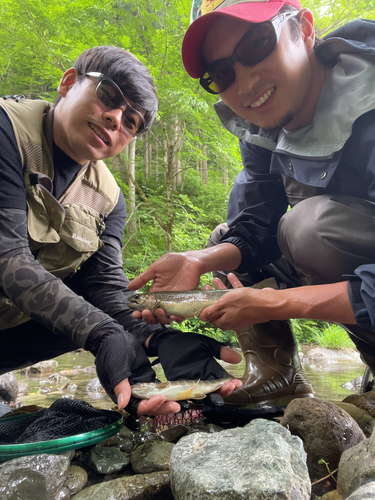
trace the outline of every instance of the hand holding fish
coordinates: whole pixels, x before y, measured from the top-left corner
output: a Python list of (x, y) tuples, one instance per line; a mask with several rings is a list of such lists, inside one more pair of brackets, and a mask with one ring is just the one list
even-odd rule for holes
[[(164, 415), (174, 413), (178, 413), (180, 410), (180, 406), (177, 402), (170, 400), (167, 401), (167, 397), (162, 393), (140, 401), (137, 411), (138, 416), (145, 415)], [(126, 379), (117, 384), (114, 389), (117, 399), (118, 408), (122, 409), (126, 407), (131, 397), (131, 388), (128, 379)]]

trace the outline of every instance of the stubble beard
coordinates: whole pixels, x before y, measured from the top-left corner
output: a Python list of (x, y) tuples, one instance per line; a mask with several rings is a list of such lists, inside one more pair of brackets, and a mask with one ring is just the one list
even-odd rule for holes
[(262, 127), (263, 130), (268, 131), (272, 131), (272, 130), (284, 128), (294, 120), (295, 115), (293, 112), (289, 111), (282, 117), (279, 120), (274, 126), (270, 127)]

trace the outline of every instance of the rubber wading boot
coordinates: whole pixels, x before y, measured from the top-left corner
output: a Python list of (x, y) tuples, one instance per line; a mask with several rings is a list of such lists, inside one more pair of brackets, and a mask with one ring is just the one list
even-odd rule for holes
[(375, 331), (367, 329), (363, 329), (356, 324), (352, 325), (348, 324), (338, 324), (344, 328), (355, 345), (360, 354), (363, 363), (367, 365), (371, 371), (372, 375), (375, 376)]
[(253, 408), (268, 406), (285, 406), (293, 399), (298, 398), (313, 397), (313, 388), (308, 382), (303, 372), (295, 340), (290, 321), (271, 321), (266, 323), (258, 324), (241, 330), (237, 335), (246, 363), (245, 372), (242, 379), (243, 385), (224, 400), (225, 405), (232, 405)]

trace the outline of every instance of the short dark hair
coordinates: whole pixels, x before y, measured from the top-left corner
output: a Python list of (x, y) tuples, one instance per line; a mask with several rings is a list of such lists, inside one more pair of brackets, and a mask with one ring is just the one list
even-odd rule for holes
[[(280, 9), (279, 13), (291, 12), (296, 11), (296, 16), (289, 19), (287, 23), (289, 25), (291, 36), (292, 41), (296, 42), (299, 38), (301, 34), (301, 28), (302, 30), (301, 21), (299, 17), (297, 17), (297, 13), (298, 13), (295, 8), (289, 5), (285, 5)], [(315, 40), (314, 49), (323, 42), (321, 39), (315, 36)]]
[[(133, 55), (129, 52), (118, 47), (105, 45), (92, 48), (85, 51), (77, 58), (73, 65), (80, 75), (78, 79), (82, 79), (87, 72), (99, 72), (110, 78), (116, 82), (122, 90), (125, 96), (141, 107), (146, 110), (144, 118), (148, 126), (151, 124), (155, 117), (158, 109), (158, 100), (153, 79), (148, 69)], [(59, 97), (55, 101), (55, 106), (60, 99)]]

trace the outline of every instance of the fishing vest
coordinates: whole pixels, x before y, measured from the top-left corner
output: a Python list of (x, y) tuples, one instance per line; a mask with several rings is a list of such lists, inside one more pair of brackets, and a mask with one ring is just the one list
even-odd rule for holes
[[(11, 99), (2, 101), (0, 105), (5, 109), (12, 123), (23, 165), (28, 214), (28, 232), (30, 251), (44, 268), (58, 278), (63, 279), (75, 273), (88, 258), (104, 245), (100, 238), (105, 226), (104, 220), (117, 204), (120, 190), (113, 176), (102, 161), (87, 162), (58, 200), (52, 194), (53, 188), (54, 168), (52, 155), (53, 133), (53, 116), (54, 110), (51, 104), (45, 101), (22, 99), (18, 102)], [(29, 320), (7, 297), (0, 297), (0, 305), (1, 317), (10, 320), (5, 322), (7, 328), (15, 326)], [(2, 322), (0, 317), (0, 330)]]

